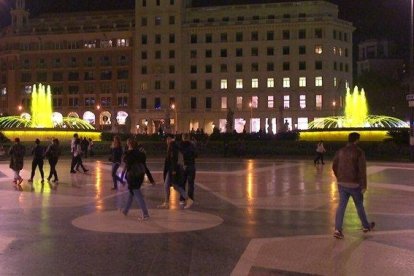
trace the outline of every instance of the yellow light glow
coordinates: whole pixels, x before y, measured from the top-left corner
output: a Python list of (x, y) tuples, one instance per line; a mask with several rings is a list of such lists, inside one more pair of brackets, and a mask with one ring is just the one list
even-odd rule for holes
[(332, 130), (311, 131), (300, 131), (300, 140), (305, 141), (321, 141), (319, 140), (328, 141), (347, 141), (349, 133), (353, 131), (357, 131), (361, 136), (361, 141), (383, 141), (384, 139), (391, 138), (388, 134), (388, 130), (371, 130), (367, 129), (345, 130)]
[(49, 129), (51, 130), (45, 129), (40, 130), (32, 129), (27, 129), (25, 130), (3, 130), (2, 132), (8, 139), (13, 140), (16, 138), (20, 138), (21, 141), (33, 141), (37, 138), (43, 141), (50, 140), (56, 138), (62, 141), (69, 141), (73, 138), (73, 134), (76, 132), (81, 137), (85, 137), (90, 138), (95, 141), (101, 141), (101, 133), (96, 131), (83, 131), (63, 130)]

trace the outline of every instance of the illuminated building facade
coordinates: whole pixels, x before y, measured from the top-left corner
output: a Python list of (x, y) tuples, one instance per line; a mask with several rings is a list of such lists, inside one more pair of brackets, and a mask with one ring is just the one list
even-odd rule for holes
[(64, 114), (83, 117), (101, 128), (115, 129), (119, 125), (126, 124), (132, 131), (154, 133), (161, 127), (169, 131), (183, 132), (199, 128), (210, 134), (215, 126), (224, 132), (229, 109), (233, 114), (235, 131), (279, 131), (287, 121), (290, 128), (307, 128), (308, 123), (316, 118), (339, 114), (346, 85), (352, 85), (352, 24), (338, 18), (338, 6), (324, 1), (205, 7), (192, 7), (189, 0), (136, 0), (134, 11), (123, 10), (117, 11), (51, 14), (29, 19), (23, 0), (18, 0), (12, 14), (12, 25), (4, 29), (0, 42), (1, 93), (0, 106), (2, 113), (17, 114), (29, 106), (29, 86), (40, 81), (52, 85), (54, 109)]

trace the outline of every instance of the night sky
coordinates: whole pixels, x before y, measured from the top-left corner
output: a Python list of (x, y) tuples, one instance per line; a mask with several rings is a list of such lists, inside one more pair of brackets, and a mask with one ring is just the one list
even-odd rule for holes
[[(340, 14), (340, 18), (351, 21), (357, 29), (354, 34), (354, 40), (357, 42), (365, 39), (374, 38), (386, 38), (394, 40), (400, 45), (403, 52), (406, 52), (408, 48), (410, 15), (410, 0), (329, 0), (339, 6)], [(34, 16), (40, 13), (51, 12), (92, 10), (117, 9), (133, 9), (135, 0), (27, 0), (27, 5), (32, 15)], [(193, 0), (193, 5), (200, 6), (223, 4), (230, 4), (282, 2), (289, 2), (290, 0), (283, 1), (271, 0)], [(0, 22), (1, 26), (5, 26), (9, 24), (9, 10), (14, 0), (0, 0)]]

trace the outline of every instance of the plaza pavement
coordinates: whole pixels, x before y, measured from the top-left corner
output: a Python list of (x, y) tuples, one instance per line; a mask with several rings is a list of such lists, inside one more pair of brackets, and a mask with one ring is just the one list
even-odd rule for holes
[[(12, 172), (6, 161), (0, 162), (0, 275), (414, 275), (414, 165), (409, 163), (386, 163), (368, 162), (368, 189), (365, 200), (369, 220), (377, 222), (376, 230), (363, 235), (352, 201), (348, 206), (344, 227), (345, 240), (333, 239), (333, 222), (338, 199), (336, 183), (328, 161), (325, 166), (314, 167), (312, 160), (281, 160), (199, 159), (197, 164), (196, 191), (196, 204), (189, 210), (180, 210), (177, 193), (172, 193), (170, 210), (157, 209), (163, 198), (163, 189), (161, 184), (163, 159), (149, 159), (148, 165), (156, 179), (156, 187), (146, 183), (142, 187), (151, 217), (149, 221), (139, 222), (138, 217), (140, 213), (135, 202), (129, 215), (125, 218), (118, 210), (126, 200), (128, 192), (122, 185), (118, 191), (111, 191), (110, 163), (102, 161), (86, 159), (84, 163), (91, 170), (87, 173), (69, 174), (70, 160), (64, 159), (58, 163), (59, 185), (41, 183), (38, 171), (32, 186), (27, 182), (31, 160), (27, 159), (22, 174), (25, 180), (20, 191), (11, 185)], [(46, 177), (50, 168), (46, 164)]]

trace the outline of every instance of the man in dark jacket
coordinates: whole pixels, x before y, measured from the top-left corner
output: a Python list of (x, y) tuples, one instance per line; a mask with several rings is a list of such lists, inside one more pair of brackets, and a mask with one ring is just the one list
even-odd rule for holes
[(375, 224), (374, 222), (369, 223), (365, 211), (363, 203), (363, 195), (367, 188), (366, 165), (365, 152), (356, 145), (359, 141), (360, 137), (359, 133), (354, 132), (349, 134), (347, 145), (339, 150), (335, 155), (332, 168), (338, 182), (339, 202), (336, 213), (334, 237), (340, 239), (344, 238), (342, 231), (343, 219), (349, 198), (351, 196), (354, 202), (363, 227), (363, 232), (369, 232), (374, 228)]
[(38, 139), (35, 140), (35, 145), (32, 150), (33, 159), (32, 164), (31, 178), (27, 181), (32, 182), (33, 182), (33, 180), (35, 173), (36, 168), (38, 165), (41, 176), (41, 183), (44, 183), (44, 174), (43, 167), (44, 161), (45, 151), (44, 147), (40, 145), (40, 140)]
[[(185, 133), (182, 136), (182, 142), (179, 147), (180, 152), (182, 153), (184, 166), (183, 183), (183, 188), (186, 189), (186, 184), (188, 180), (188, 197), (194, 201), (194, 191), (196, 171), (195, 160), (197, 156), (196, 148), (193, 142), (191, 142), (189, 134)], [(184, 199), (180, 197), (180, 202), (184, 201)]]

